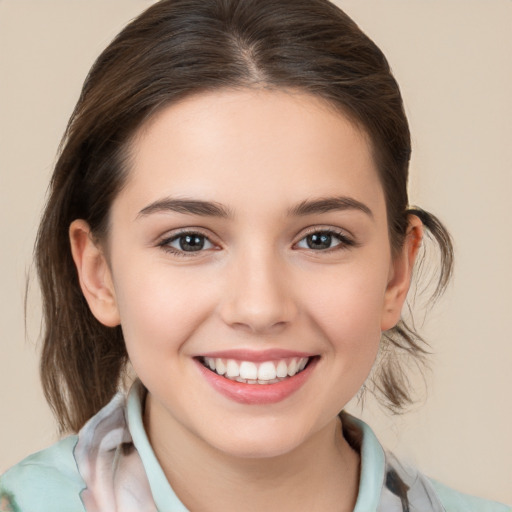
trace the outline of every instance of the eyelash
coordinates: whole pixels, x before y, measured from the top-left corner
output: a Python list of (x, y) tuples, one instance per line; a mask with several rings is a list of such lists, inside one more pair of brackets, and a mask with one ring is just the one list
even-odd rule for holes
[(209, 241), (213, 246), (213, 244), (206, 235), (198, 231), (194, 231), (183, 231), (166, 238), (159, 242), (158, 246), (162, 248), (164, 251), (180, 257), (193, 257), (196, 253), (200, 253), (204, 252), (203, 250), (193, 251), (185, 251), (174, 248), (169, 245), (171, 243), (184, 237), (188, 235), (201, 237)]
[(351, 238), (341, 231), (330, 228), (328, 229), (324, 229), (312, 228), (304, 233), (302, 237), (297, 243), (297, 244), (308, 238), (309, 236), (321, 234), (330, 236), (338, 239), (339, 243), (332, 247), (322, 250), (317, 250), (309, 248), (307, 249), (316, 252), (332, 252), (340, 250), (345, 250), (357, 246), (356, 241)]
[[(344, 233), (340, 231), (332, 229), (320, 229), (316, 228), (308, 231), (303, 236), (295, 245), (296, 245), (309, 237), (309, 236), (321, 234), (337, 238), (339, 242), (335, 246), (320, 250), (308, 248), (306, 249), (315, 252), (329, 252), (329, 253), (340, 250), (346, 250), (359, 244), (350, 238)], [(158, 243), (158, 246), (167, 252), (180, 257), (194, 257), (195, 254), (205, 252), (202, 248), (197, 251), (184, 251), (170, 246), (171, 243), (180, 239), (186, 236), (195, 236), (203, 238), (213, 245), (214, 245), (206, 235), (198, 231), (183, 231), (164, 239)]]

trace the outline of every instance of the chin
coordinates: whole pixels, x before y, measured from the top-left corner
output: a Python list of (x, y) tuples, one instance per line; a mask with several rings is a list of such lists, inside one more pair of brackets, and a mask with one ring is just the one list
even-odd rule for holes
[[(280, 425), (273, 421), (267, 419), (265, 423), (256, 421), (247, 428), (237, 427), (226, 429), (218, 436), (205, 440), (213, 447), (229, 456), (244, 459), (254, 459), (273, 458), (285, 455), (294, 451), (306, 442), (309, 436), (297, 429), (297, 425), (292, 425), (287, 421)], [(213, 431), (208, 433), (212, 435)]]
[(229, 446), (223, 447), (226, 455), (236, 458), (243, 459), (269, 459), (283, 456), (294, 451), (301, 443), (290, 443), (288, 438), (285, 443), (284, 440), (269, 443), (269, 442), (260, 440), (256, 441), (254, 439), (250, 440), (247, 440), (234, 440)]

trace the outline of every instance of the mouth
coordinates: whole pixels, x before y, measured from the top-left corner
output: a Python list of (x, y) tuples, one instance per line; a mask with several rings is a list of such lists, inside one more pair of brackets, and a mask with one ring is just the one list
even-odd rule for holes
[(299, 391), (308, 381), (315, 371), (321, 356), (309, 353), (275, 348), (276, 349), (256, 350), (235, 349), (199, 354), (193, 358), (200, 373), (208, 384), (217, 392), (232, 401), (248, 405), (261, 405), (274, 404), (285, 400)]
[(276, 384), (287, 380), (303, 372), (317, 356), (305, 357), (294, 357), (282, 358), (274, 360), (259, 361), (237, 360), (229, 358), (200, 356), (198, 360), (204, 367), (219, 376), (228, 380), (244, 384), (255, 385), (261, 385)]

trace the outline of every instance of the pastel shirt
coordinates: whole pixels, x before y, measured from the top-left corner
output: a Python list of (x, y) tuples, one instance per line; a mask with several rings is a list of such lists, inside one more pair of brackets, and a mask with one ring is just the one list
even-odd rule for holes
[[(28, 457), (0, 477), (0, 512), (187, 512), (186, 508), (175, 494), (156, 458), (145, 432), (142, 419), (142, 406), (146, 391), (138, 380), (132, 387), (127, 397), (119, 393), (81, 429), (78, 434), (67, 437), (50, 447)], [(358, 497), (354, 512), (512, 512), (511, 507), (461, 494), (429, 479), (414, 469), (404, 466), (392, 455), (384, 451), (369, 426), (353, 417), (343, 413), (344, 435), (361, 453), (361, 469)]]

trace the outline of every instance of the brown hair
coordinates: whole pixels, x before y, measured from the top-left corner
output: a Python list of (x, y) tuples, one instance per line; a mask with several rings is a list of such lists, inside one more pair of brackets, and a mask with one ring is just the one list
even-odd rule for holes
[[(130, 140), (140, 125), (165, 106), (191, 94), (226, 87), (257, 87), (297, 89), (320, 97), (342, 111), (365, 130), (371, 139), (375, 159), (386, 197), (390, 242), (394, 251), (402, 246), (410, 213), (418, 215), (438, 243), (441, 254), (441, 269), (435, 294), (439, 294), (446, 285), (452, 269), (452, 248), (448, 233), (435, 217), (420, 209), (408, 210), (407, 179), (411, 149), (409, 129), (399, 89), (384, 55), (347, 15), (326, 0), (162, 0), (151, 7), (127, 26), (100, 55), (87, 77), (80, 97), (67, 127), (51, 182), (50, 192), (36, 242), (36, 262), (44, 303), (44, 334), (41, 369), (44, 392), (63, 430), (76, 431), (109, 400), (118, 388), (127, 360), (121, 327), (111, 328), (102, 325), (93, 317), (81, 292), (69, 246), (68, 227), (73, 220), (80, 218), (88, 222), (94, 234), (100, 238), (108, 232), (109, 207), (125, 182), (127, 167), (126, 159)], [(422, 340), (413, 329), (402, 322), (383, 335), (384, 356), (374, 379), (374, 389), (389, 408), (398, 411), (411, 401), (399, 352), (420, 360), (426, 352)]]

